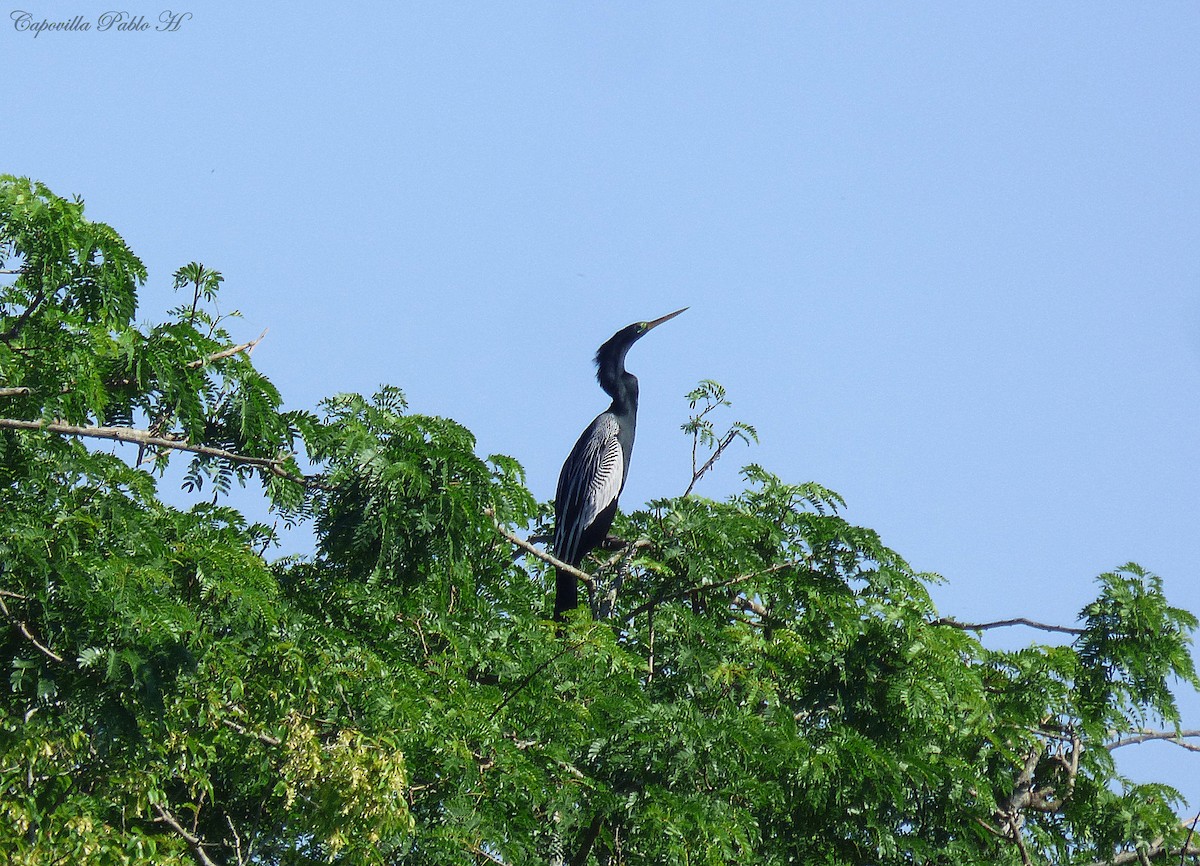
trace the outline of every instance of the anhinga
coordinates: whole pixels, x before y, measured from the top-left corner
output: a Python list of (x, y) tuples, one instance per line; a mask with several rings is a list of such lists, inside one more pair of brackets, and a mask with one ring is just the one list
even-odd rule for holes
[[(639, 380), (624, 367), (627, 350), (639, 339), (652, 329), (682, 313), (685, 308), (652, 321), (634, 323), (619, 331), (599, 348), (595, 357), (599, 384), (613, 400), (608, 410), (598, 415), (582, 434), (562, 467), (556, 492), (554, 551), (557, 558), (577, 568), (584, 556), (604, 540), (613, 522), (619, 497), (626, 480), (635, 433)], [(557, 573), (554, 618), (558, 620), (578, 605), (578, 586), (576, 577), (559, 569)]]

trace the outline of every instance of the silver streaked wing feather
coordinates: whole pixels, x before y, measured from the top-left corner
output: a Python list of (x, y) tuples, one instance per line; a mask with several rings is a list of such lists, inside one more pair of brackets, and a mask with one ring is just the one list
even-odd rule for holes
[(596, 520), (597, 516), (617, 499), (622, 488), (624, 479), (624, 459), (618, 436), (619, 429), (616, 419), (604, 413), (595, 420), (573, 450), (560, 477), (556, 498), (555, 553), (561, 559), (570, 562), (581, 554), (578, 548), (584, 530)]

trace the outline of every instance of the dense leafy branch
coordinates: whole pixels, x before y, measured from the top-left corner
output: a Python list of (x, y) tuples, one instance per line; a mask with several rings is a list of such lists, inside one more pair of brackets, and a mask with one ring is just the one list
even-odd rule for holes
[[(1062, 864), (1171, 863), (1199, 855), (1169, 787), (1124, 781), (1114, 763), (1124, 747), (1159, 739), (1192, 748), (1171, 689), (1198, 683), (1190, 651), (1195, 618), (1167, 602), (1161, 579), (1132, 563), (1102, 575), (1075, 628), (1022, 618), (970, 624), (937, 612), (923, 576), (870, 530), (847, 520), (845, 501), (817, 483), (791, 483), (754, 464), (742, 469), (743, 490), (719, 502), (694, 492), (735, 440), (755, 441), (750, 425), (716, 426), (729, 403), (721, 386), (705, 381), (689, 395), (693, 477), (685, 493), (616, 517), (616, 541), (575, 576), (591, 589), (594, 607), (557, 626), (549, 618), (555, 558), (536, 547), (550, 509), (536, 502), (515, 459), (478, 456), (473, 435), (454, 421), (411, 412), (399, 389), (333, 396), (311, 411), (283, 411), (282, 396), (252, 363), (255, 340), (234, 339), (219, 308), (221, 273), (193, 262), (173, 274), (182, 301), (157, 325), (133, 324), (145, 269), (116, 233), (33, 181), (5, 177), (0, 180), (0, 270), (16, 271), (0, 289), (0, 469), (1, 659), (9, 685), (0, 698), (0, 859), (24, 866), (41, 863), (306, 866), (548, 862), (609, 866), (677, 862), (909, 866), (914, 863)], [(233, 485), (257, 479), (278, 517), (312, 527), (310, 554), (267, 561), (277, 535), (221, 499)], [(1068, 645), (989, 649), (977, 633), (1015, 625), (1071, 636)], [(189, 508), (163, 502), (155, 472), (183, 456)], [(137, 444), (151, 457), (145, 467), (82, 443), (99, 438)], [(292, 455), (302, 455), (319, 475), (303, 478)]]
[[(692, 436), (691, 460), (692, 464), (692, 477), (683, 495), (689, 496), (696, 485), (735, 440), (739, 439), (748, 444), (758, 441), (757, 431), (751, 426), (740, 421), (734, 422), (725, 434), (718, 436), (712, 423), (707, 417), (714, 411), (731, 405), (722, 386), (711, 380), (702, 380), (698, 387), (688, 394), (689, 408), (694, 410), (702, 401), (705, 405), (682, 426), (683, 431)], [(708, 458), (698, 466), (698, 452), (701, 447), (712, 449)]]

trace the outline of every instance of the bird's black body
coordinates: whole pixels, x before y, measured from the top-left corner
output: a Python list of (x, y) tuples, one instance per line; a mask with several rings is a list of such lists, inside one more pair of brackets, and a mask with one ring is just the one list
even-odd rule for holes
[[(613, 399), (609, 408), (594, 419), (576, 443), (561, 470), (556, 493), (554, 551), (557, 558), (576, 568), (585, 556), (604, 540), (612, 524), (627, 475), (635, 435), (638, 398), (638, 380), (624, 366), (626, 353), (635, 342), (652, 328), (684, 311), (680, 310), (654, 321), (635, 323), (621, 330), (601, 346), (596, 355), (597, 377), (603, 390)], [(556, 572), (555, 619), (562, 619), (566, 612), (578, 606), (578, 583), (576, 577), (560, 569)]]

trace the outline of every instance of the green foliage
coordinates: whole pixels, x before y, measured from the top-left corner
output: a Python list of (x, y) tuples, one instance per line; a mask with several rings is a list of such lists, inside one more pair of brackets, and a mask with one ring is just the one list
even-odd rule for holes
[[(551, 571), (497, 531), (526, 531), (544, 515), (512, 458), (476, 456), (474, 437), (454, 421), (411, 413), (399, 389), (330, 398), (314, 412), (289, 411), (216, 310), (222, 275), (194, 262), (174, 274), (184, 300), (162, 324), (142, 329), (132, 323), (144, 269), (113, 231), (29, 180), (0, 179), (0, 254), (11, 277), (0, 285), (0, 576), (0, 851), (8, 863), (541, 863), (558, 847), (570, 863), (1083, 864), (1137, 851), (1148, 861), (1175, 862), (1185, 838), (1172, 789), (1123, 781), (1109, 749), (1150, 723), (1179, 724), (1172, 683), (1198, 684), (1190, 653), (1194, 617), (1166, 603), (1160, 578), (1131, 564), (1104, 576), (1075, 641), (1000, 651), (937, 613), (926, 589), (935, 576), (916, 573), (872, 531), (848, 521), (841, 497), (815, 483), (793, 484), (754, 464), (742, 470), (746, 489), (722, 502), (690, 494), (657, 500), (616, 520), (624, 548), (589, 561), (603, 596), (560, 628), (548, 620)], [(312, 556), (267, 561), (274, 532), (219, 502), (232, 483), (256, 477), (283, 518), (312, 521), (318, 539)], [(733, 440), (756, 441), (753, 427), (738, 421), (719, 434), (713, 419), (730, 404), (719, 384), (704, 381), (689, 396), (695, 482)], [(182, 448), (190, 465), (184, 485), (205, 499), (184, 510), (160, 500), (154, 473)], [(141, 453), (125, 460), (83, 443), (144, 427)], [(304, 479), (295, 451), (316, 468)]]

